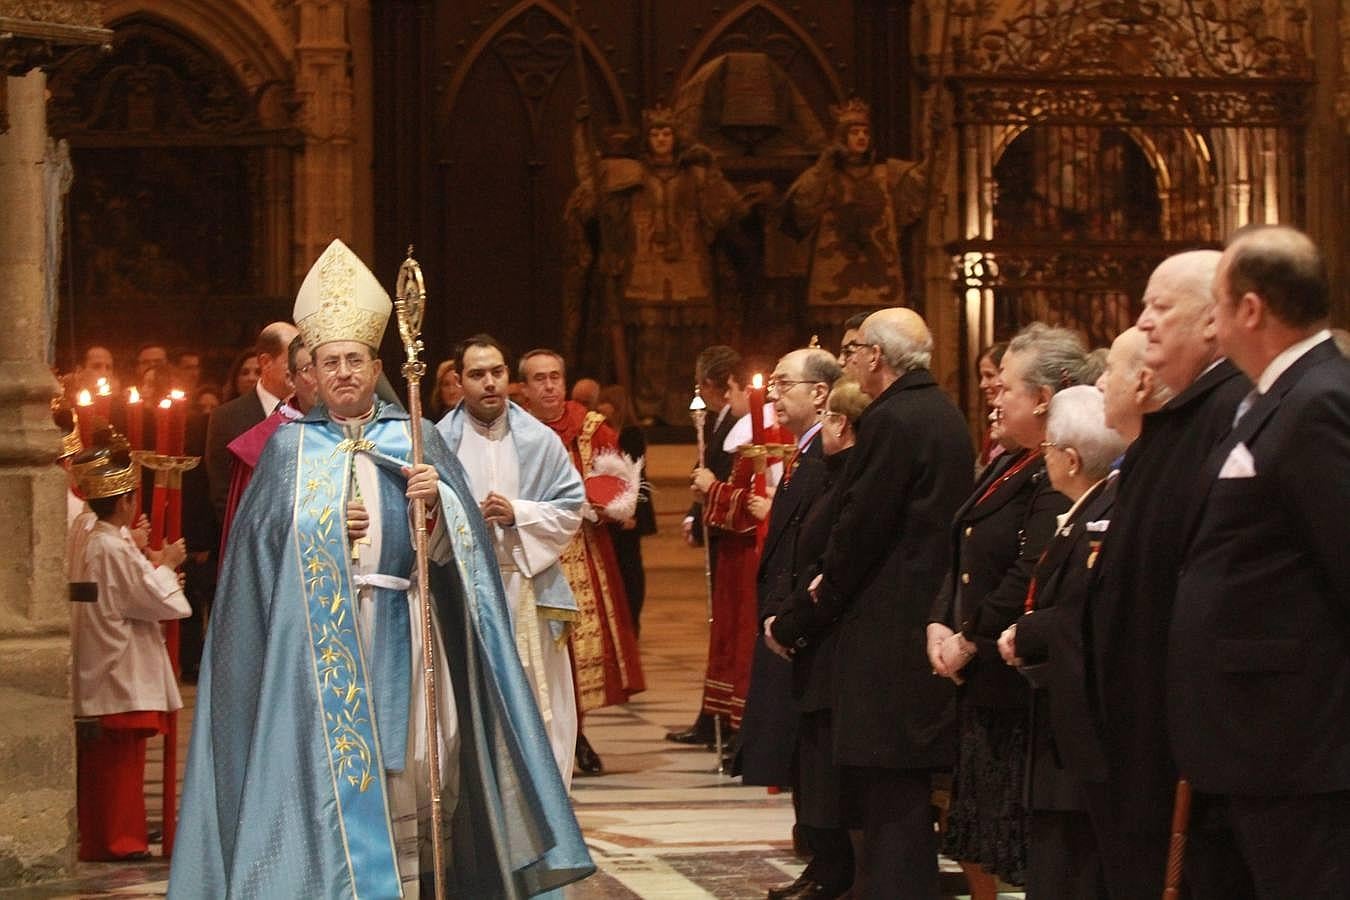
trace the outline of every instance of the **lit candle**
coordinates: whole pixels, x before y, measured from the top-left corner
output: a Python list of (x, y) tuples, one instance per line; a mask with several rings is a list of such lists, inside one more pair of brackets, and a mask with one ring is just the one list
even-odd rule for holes
[(159, 454), (171, 454), (170, 429), (170, 419), (172, 412), (172, 400), (166, 397), (158, 403), (155, 412), (155, 425), (156, 429), (155, 452)]
[(111, 387), (106, 377), (97, 378), (94, 402), (94, 411), (96, 416), (105, 424), (110, 422), (112, 394)]
[(81, 389), (77, 396), (75, 414), (77, 418), (78, 429), (82, 446), (86, 449), (91, 448), (92, 442), (94, 413), (93, 408), (93, 402), (90, 392), (86, 389)]
[(765, 394), (762, 374), (756, 373), (753, 377), (749, 394), (752, 436), (752, 443), (757, 446), (762, 446), (764, 442), (764, 414)]
[(172, 389), (169, 393), (169, 398), (172, 402), (171, 415), (171, 434), (172, 448), (170, 452), (174, 455), (183, 455), (185, 451), (185, 439), (187, 410), (186, 395), (182, 390)]
[(143, 415), (144, 409), (139, 391), (133, 386), (128, 392), (125, 409), (127, 435), (130, 446), (134, 450), (144, 450), (144, 424)]

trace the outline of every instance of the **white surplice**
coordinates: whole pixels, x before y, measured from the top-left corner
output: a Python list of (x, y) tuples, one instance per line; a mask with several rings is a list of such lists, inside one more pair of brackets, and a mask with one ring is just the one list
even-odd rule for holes
[(124, 530), (104, 521), (93, 521), (90, 514), (74, 524), (68, 566), (70, 581), (97, 583), (98, 597), (95, 603), (71, 603), (74, 662), (73, 696), (75, 716), (99, 716), (136, 711), (173, 711), (183, 706), (165, 645), (160, 621), (185, 618), (191, 611), (173, 569), (151, 565)]
[(570, 789), (578, 730), (578, 724), (572, 670), (567, 643), (553, 641), (548, 620), (534, 606), (531, 579), (555, 563), (581, 525), (581, 514), (549, 503), (520, 498), (520, 460), (508, 427), (508, 415), (504, 413), (488, 426), (468, 415), (457, 453), (476, 501), (481, 503), (491, 491), (510, 499), (515, 520), (513, 526), (489, 525), (524, 669), (532, 686), (564, 784)]

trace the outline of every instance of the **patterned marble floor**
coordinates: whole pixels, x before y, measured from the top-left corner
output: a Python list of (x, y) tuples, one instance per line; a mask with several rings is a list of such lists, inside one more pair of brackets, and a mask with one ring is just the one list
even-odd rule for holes
[[(600, 710), (587, 717), (585, 731), (606, 765), (602, 776), (574, 780), (574, 806), (599, 872), (565, 891), (568, 900), (615, 900), (633, 898), (680, 900), (762, 898), (767, 886), (793, 879), (803, 866), (792, 854), (790, 834), (793, 819), (790, 797), (741, 786), (737, 780), (716, 774), (714, 755), (701, 748), (687, 748), (664, 741), (666, 731), (689, 725), (698, 703), (707, 636), (702, 553), (681, 544), (679, 522), (687, 505), (686, 481), (692, 449), (657, 447), (649, 459), (649, 476), (655, 485), (660, 533), (643, 543), (649, 579), (641, 646), (648, 690), (623, 707)], [(164, 896), (168, 862), (156, 860), (141, 864), (81, 864), (73, 881), (0, 895), (30, 898), (117, 898), (123, 900)], [(147, 805), (156, 828), (161, 801), (162, 747), (152, 743), (147, 768)], [(179, 764), (185, 759), (190, 707), (181, 716)]]

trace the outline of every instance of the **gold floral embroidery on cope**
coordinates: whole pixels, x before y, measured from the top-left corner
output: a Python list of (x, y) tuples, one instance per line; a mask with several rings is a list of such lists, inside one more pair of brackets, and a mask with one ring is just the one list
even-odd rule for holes
[(331, 476), (331, 467), (321, 460), (307, 461), (308, 470), (301, 479), (303, 490), (300, 506), (314, 525), (300, 531), (304, 593), (310, 608), (310, 623), (331, 758), (338, 776), (364, 793), (374, 781), (375, 755), (365, 733), (373, 733), (360, 680), (360, 665), (354, 650), (358, 638), (350, 619), (351, 597), (342, 591), (343, 528), (344, 518), (336, 508), (341, 495)]

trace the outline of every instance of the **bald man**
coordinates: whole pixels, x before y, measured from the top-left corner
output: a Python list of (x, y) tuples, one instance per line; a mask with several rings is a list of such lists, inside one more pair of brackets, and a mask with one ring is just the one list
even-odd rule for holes
[(590, 378), (580, 378), (574, 384), (570, 394), (571, 399), (583, 405), (589, 410), (594, 410), (598, 402), (601, 386), (597, 380)]
[(1136, 327), (1131, 327), (1120, 334), (1112, 344), (1107, 354), (1105, 368), (1095, 384), (1104, 396), (1105, 424), (1123, 437), (1128, 445), (1138, 438), (1142, 428), (1144, 415), (1158, 410), (1171, 397), (1171, 391), (1159, 382), (1152, 370), (1145, 365), (1144, 358), (1148, 337)]
[(291, 342), (299, 333), (295, 326), (285, 320), (268, 324), (261, 331), (255, 344), (260, 374), (254, 389), (216, 408), (211, 414), (207, 432), (205, 464), (209, 481), (211, 499), (218, 521), (223, 521), (231, 477), (229, 443), (270, 415), (293, 391), (289, 373), (288, 349)]
[(1158, 897), (1162, 891), (1176, 774), (1167, 746), (1164, 660), (1181, 558), (1185, 517), (1194, 502), (1195, 484), (1206, 456), (1229, 429), (1237, 406), (1251, 383), (1224, 357), (1217, 342), (1212, 287), (1220, 253), (1207, 250), (1182, 253), (1162, 261), (1147, 282), (1137, 328), (1144, 338), (1143, 363), (1174, 396), (1159, 408), (1143, 415), (1140, 433), (1124, 457), (1112, 523), (1099, 558), (1100, 590), (1090, 609), (1085, 657), (1097, 689), (1092, 697), (1108, 763), (1108, 781), (1088, 786), (1089, 809), (1097, 835), (1111, 897)]
[(857, 420), (857, 442), (842, 474), (843, 495), (818, 578), (812, 584), (814, 616), (775, 619), (768, 635), (789, 653), (814, 646), (834, 629), (833, 744), (835, 762), (843, 768), (843, 802), (861, 823), (859, 872), (865, 883), (858, 896), (934, 900), (938, 895), (937, 846), (930, 810), (931, 770), (950, 767), (954, 758), (954, 693), (951, 681), (933, 677), (926, 656), (925, 635), (929, 606), (943, 579), (948, 562), (947, 534), (954, 514), (972, 488), (974, 455), (964, 418), (938, 386), (929, 369), (933, 340), (923, 319), (910, 309), (890, 308), (871, 314), (859, 329), (858, 346), (843, 367), (874, 400)]

